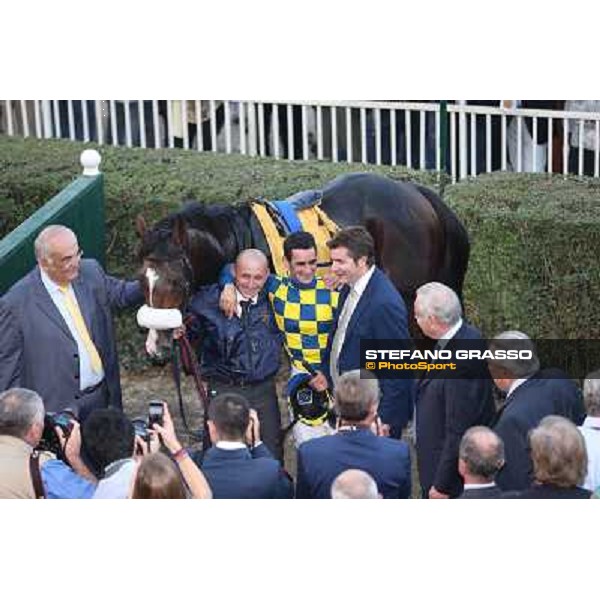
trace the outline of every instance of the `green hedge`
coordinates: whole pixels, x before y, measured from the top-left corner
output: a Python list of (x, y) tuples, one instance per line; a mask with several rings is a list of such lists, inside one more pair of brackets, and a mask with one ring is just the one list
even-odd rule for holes
[[(151, 223), (180, 205), (182, 200), (193, 198), (210, 202), (230, 202), (259, 196), (282, 198), (304, 189), (318, 188), (342, 173), (357, 171), (374, 171), (399, 179), (409, 179), (439, 190), (438, 176), (434, 173), (411, 171), (401, 167), (382, 167), (310, 161), (300, 162), (179, 150), (152, 150), (105, 147), (62, 140), (43, 140), (0, 137), (0, 235), (4, 235), (80, 174), (79, 155), (85, 147), (94, 147), (100, 151), (102, 158), (100, 169), (105, 175), (107, 226), (107, 266), (112, 274), (131, 277), (136, 272), (134, 223), (136, 215), (143, 214)], [(131, 314), (117, 318), (121, 362), (125, 368), (142, 368), (145, 364), (142, 333), (136, 330)]]
[[(445, 187), (444, 198), (464, 222), (473, 243), (465, 290), (468, 315), (489, 337), (504, 329), (521, 329), (538, 338), (600, 339), (600, 182), (593, 179), (565, 179), (560, 176), (495, 173)], [(101, 147), (107, 204), (107, 255), (109, 272), (128, 277), (136, 272), (134, 222), (136, 214), (143, 213), (151, 223), (180, 205), (183, 199), (196, 198), (211, 202), (230, 202), (262, 195), (269, 198), (284, 197), (299, 190), (318, 187), (342, 173), (360, 170), (376, 171), (397, 178), (414, 180), (439, 190), (438, 175), (397, 168), (315, 162), (293, 162), (177, 150), (150, 150)], [(4, 235), (79, 174), (79, 153), (90, 145), (60, 140), (25, 140), (0, 136), (0, 235)], [(121, 359), (125, 368), (142, 368), (146, 363), (142, 353), (143, 337), (130, 314), (117, 319)]]
[(600, 181), (592, 179), (568, 179), (555, 175), (521, 175), (496, 173), (446, 187), (445, 199), (461, 217), (471, 237), (471, 257), (464, 296), (474, 320), (489, 337), (504, 329), (520, 329), (537, 338), (580, 339), (600, 339)]

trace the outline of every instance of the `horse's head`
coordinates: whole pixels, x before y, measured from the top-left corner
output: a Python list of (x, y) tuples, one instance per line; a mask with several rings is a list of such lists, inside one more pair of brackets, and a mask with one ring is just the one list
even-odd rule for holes
[[(194, 274), (189, 256), (189, 238), (186, 224), (182, 217), (176, 216), (169, 227), (164, 221), (151, 229), (147, 228), (144, 218), (139, 216), (136, 223), (141, 242), (139, 246), (138, 257), (142, 265), (139, 273), (139, 277), (145, 297), (145, 302), (149, 307), (157, 309), (184, 309), (193, 290)], [(169, 331), (160, 331), (150, 330), (146, 344), (149, 353), (159, 359), (166, 357), (171, 343)]]

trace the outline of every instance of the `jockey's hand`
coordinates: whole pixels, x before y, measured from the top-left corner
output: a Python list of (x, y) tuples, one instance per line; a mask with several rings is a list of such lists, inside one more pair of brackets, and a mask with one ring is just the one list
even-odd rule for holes
[(325, 391), (328, 387), (328, 382), (326, 376), (322, 372), (318, 371), (316, 375), (308, 382), (311, 388), (318, 392)]
[(236, 313), (237, 298), (234, 284), (226, 284), (223, 289), (220, 296), (219, 306), (221, 310), (227, 318), (232, 318)]

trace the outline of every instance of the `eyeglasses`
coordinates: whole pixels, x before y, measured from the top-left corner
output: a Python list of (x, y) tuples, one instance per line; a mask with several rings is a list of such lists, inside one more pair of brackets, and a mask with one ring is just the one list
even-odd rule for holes
[(72, 263), (80, 260), (83, 255), (83, 250), (79, 249), (76, 254), (70, 256), (66, 256), (61, 258), (57, 260), (58, 264), (62, 267), (66, 267)]

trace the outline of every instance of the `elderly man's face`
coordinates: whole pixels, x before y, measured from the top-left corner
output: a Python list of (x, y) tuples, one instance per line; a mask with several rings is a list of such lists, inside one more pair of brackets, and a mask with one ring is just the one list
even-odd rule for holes
[(254, 298), (262, 289), (268, 276), (268, 268), (264, 263), (258, 260), (250, 258), (245, 258), (237, 261), (234, 268), (235, 274), (235, 284), (240, 293), (246, 298)]
[(51, 237), (47, 243), (47, 251), (46, 256), (40, 258), (39, 262), (41, 266), (50, 278), (59, 285), (63, 286), (67, 285), (78, 277), (82, 252), (80, 250), (76, 236), (71, 232), (67, 231), (63, 231)]

